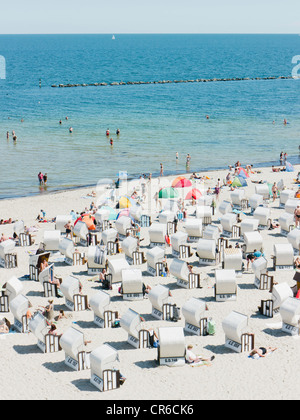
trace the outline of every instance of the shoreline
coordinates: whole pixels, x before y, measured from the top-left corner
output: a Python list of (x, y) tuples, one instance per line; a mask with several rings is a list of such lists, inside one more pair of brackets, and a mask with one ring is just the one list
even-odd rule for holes
[[(0, 197), (0, 203), (7, 200), (12, 200), (25, 198), (32, 197), (40, 197), (52, 195), (61, 193), (66, 192), (70, 192), (80, 190), (85, 190), (89, 188), (96, 188), (97, 184), (89, 184), (79, 185), (79, 186), (55, 188), (48, 192), (48, 191), (32, 193), (22, 195), (18, 195), (7, 197)], [(188, 177), (195, 173), (202, 175), (207, 172), (211, 172), (215, 173), (219, 171), (228, 171), (229, 165), (226, 168), (222, 167), (212, 168), (210, 167), (199, 170), (182, 171), (180, 170), (170, 171), (165, 171), (164, 178), (175, 176), (184, 176)], [(253, 163), (253, 169), (257, 168), (261, 169), (268, 168), (272, 167), (273, 165), (276, 167), (285, 165), (279, 163), (279, 161), (271, 160), (272, 161), (257, 163)], [(294, 166), (300, 165), (300, 154), (289, 156), (288, 161)], [(135, 180), (138, 181), (141, 174), (137, 175), (131, 175), (126, 179), (130, 182)], [(153, 173), (152, 174), (152, 178), (155, 179), (161, 178), (158, 171)], [(114, 179), (109, 177), (103, 177), (106, 179)], [(150, 172), (146, 172), (147, 176)]]

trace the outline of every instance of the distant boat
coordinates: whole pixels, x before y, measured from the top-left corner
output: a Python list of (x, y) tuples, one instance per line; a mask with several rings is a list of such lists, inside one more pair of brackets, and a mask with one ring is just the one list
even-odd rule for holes
[(112, 39), (113, 40), (115, 40), (115, 36), (113, 34)]

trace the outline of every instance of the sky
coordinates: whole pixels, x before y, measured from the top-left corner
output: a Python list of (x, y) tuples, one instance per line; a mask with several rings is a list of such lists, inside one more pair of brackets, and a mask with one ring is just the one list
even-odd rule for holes
[(25, 34), (106, 33), (112, 34), (129, 33), (279, 33), (295, 33), (300, 34), (300, 0), (156, 0), (32, 0), (0, 0), (0, 34)]

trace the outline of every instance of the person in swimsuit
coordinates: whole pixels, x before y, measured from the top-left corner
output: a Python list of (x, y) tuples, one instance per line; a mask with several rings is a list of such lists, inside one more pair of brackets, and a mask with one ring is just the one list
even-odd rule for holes
[(278, 348), (274, 348), (269, 346), (270, 347), (266, 347), (268, 348), (262, 347), (256, 348), (252, 350), (249, 356), (251, 356), (251, 357), (256, 355), (260, 357), (265, 357), (274, 352)]
[(296, 210), (295, 208), (294, 214), (296, 227), (297, 229), (300, 224), (300, 206), (297, 206)]

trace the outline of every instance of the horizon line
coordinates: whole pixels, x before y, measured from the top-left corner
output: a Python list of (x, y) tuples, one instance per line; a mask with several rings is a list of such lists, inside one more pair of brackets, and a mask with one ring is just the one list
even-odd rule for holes
[(23, 35), (79, 35), (113, 35), (111, 34), (118, 35), (300, 35), (300, 31), (298, 32), (293, 32), (289, 33), (281, 32), (277, 33), (273, 32), (268, 33), (268, 32), (235, 32), (178, 32), (144, 32), (146, 33), (140, 32), (119, 32), (121, 33), (115, 32), (77, 32), (59, 33), (61, 32), (53, 33), (49, 32), (45, 33), (0, 33), (0, 35), (12, 35), (16, 36)]

